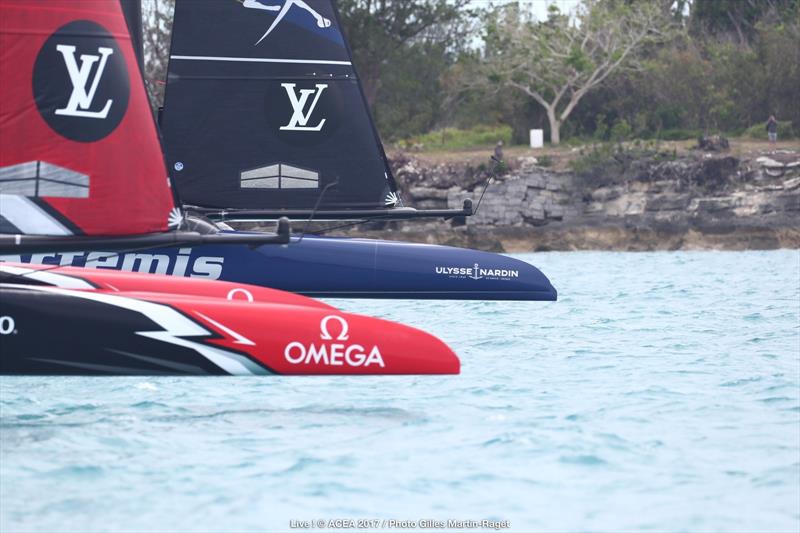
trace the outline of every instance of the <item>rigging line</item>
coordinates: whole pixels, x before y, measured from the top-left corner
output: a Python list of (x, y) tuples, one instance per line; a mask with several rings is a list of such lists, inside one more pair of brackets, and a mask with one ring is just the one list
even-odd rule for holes
[(305, 224), (302, 232), (297, 242), (297, 244), (301, 243), (304, 237), (308, 230), (309, 226), (313, 219), (319, 207), (324, 196), (329, 189), (340, 184), (338, 179), (330, 183), (325, 186), (318, 197), (314, 207), (311, 212)]
[(492, 175), (490, 175), (482, 191), (476, 206), (473, 212), (473, 215), (476, 215), (480, 207), (483, 198), (489, 185), (491, 184), (495, 176), (498, 167), (504, 163), (492, 154), (491, 159), (492, 160), (497, 163), (497, 164)]
[(383, 216), (377, 216), (366, 219), (361, 219), (346, 223), (328, 227), (322, 228), (313, 234), (321, 235), (333, 230), (351, 227), (355, 226), (376, 220), (384, 218)]
[[(316, 235), (321, 235), (330, 231), (351, 227), (375, 221), (392, 221), (392, 213), (388, 213), (384, 215), (378, 215), (333, 226), (325, 227), (314, 233)], [(448, 220), (453, 217), (446, 217), (443, 219)]]
[[(391, 221), (393, 218), (393, 214), (388, 213), (384, 215), (377, 215), (362, 219), (354, 220), (354, 221), (332, 226), (325, 227), (312, 233), (315, 235), (322, 235), (331, 231), (355, 226), (376, 221)], [(492, 177), (490, 177), (481, 195), (481, 200), (492, 178)], [(449, 220), (459, 215), (455, 215), (449, 216), (442, 217), (445, 221)], [(477, 212), (477, 208), (473, 213), (473, 215)]]
[[(322, 228), (318, 231), (313, 233), (316, 235), (321, 235), (333, 230), (345, 228), (376, 221), (393, 221), (393, 213), (388, 213), (384, 215), (377, 215), (362, 219), (356, 220), (355, 221), (328, 227)], [(451, 216), (448, 216), (446, 217), (440, 217), (446, 221), (455, 217)]]

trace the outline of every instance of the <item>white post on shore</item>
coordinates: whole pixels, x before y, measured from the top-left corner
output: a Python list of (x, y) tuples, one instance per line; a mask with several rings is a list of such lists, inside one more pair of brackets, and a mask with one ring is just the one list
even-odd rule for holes
[(543, 129), (530, 129), (530, 148), (543, 148)]

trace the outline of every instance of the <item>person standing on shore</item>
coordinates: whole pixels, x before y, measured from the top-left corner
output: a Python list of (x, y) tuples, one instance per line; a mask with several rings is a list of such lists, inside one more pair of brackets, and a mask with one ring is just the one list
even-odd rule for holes
[(502, 140), (499, 140), (496, 145), (494, 151), (494, 157), (497, 161), (499, 163), (504, 161), (503, 148), (503, 144), (504, 144)]
[(775, 115), (770, 115), (770, 116), (766, 124), (766, 129), (768, 133), (768, 139), (771, 144), (775, 144), (777, 140), (778, 127), (778, 123), (774, 116)]

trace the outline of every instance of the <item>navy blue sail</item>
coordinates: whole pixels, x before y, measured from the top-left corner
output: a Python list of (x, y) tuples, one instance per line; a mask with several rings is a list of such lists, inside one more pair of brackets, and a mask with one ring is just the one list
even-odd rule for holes
[(310, 210), (319, 202), (319, 209), (360, 210), (391, 208), (398, 203), (397, 189), (362, 93), (334, 4), (329, 0), (222, 0), (197, 2), (184, 0), (176, 3), (166, 97), (161, 122), (169, 167), (186, 205), (223, 210), (235, 209)]

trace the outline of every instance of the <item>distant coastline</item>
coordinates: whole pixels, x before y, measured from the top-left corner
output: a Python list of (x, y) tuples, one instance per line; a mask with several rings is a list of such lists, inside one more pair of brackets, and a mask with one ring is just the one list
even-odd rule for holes
[[(615, 147), (605, 154), (597, 149), (588, 157), (586, 147), (563, 147), (548, 151), (511, 148), (506, 155), (507, 168), (489, 188), (477, 215), (457, 221), (373, 222), (330, 234), (460, 246), (500, 252), (516, 252), (572, 250), (748, 250), (800, 248), (800, 149), (798, 141), (771, 146), (766, 143), (732, 141), (728, 150), (712, 152), (693, 149), (694, 143), (666, 143), (655, 149), (640, 149), (632, 145)], [(391, 153), (390, 158), (406, 204), (418, 208), (456, 208), (469, 196), (476, 201), (488, 176), (488, 149), (478, 151), (425, 154)]]
[(573, 226), (565, 224), (547, 228), (524, 229), (508, 227), (487, 228), (483, 231), (441, 228), (436, 229), (396, 231), (392, 230), (378, 230), (354, 231), (333, 234), (354, 237), (449, 245), (505, 253), (517, 253), (555, 251), (638, 251), (717, 250), (736, 251), (753, 250), (800, 249), (800, 228), (777, 228), (766, 226), (738, 227), (729, 229), (686, 227), (641, 227), (609, 224), (598, 226)]

